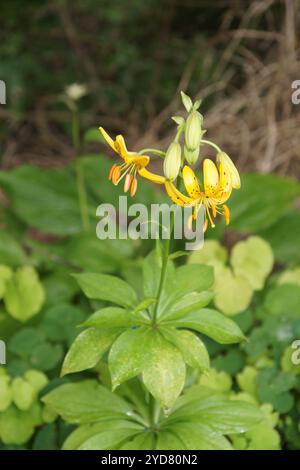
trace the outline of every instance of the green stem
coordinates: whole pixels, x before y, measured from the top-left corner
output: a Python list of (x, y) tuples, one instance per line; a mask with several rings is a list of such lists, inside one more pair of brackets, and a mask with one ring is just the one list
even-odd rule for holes
[(161, 158), (165, 158), (165, 152), (161, 151), (157, 149), (151, 148), (145, 148), (138, 152), (140, 156), (141, 155), (149, 153), (151, 153), (160, 157)]
[(205, 144), (209, 145), (214, 148), (217, 152), (221, 152), (221, 150), (217, 145), (212, 142), (208, 140), (201, 140), (200, 144)]
[(80, 130), (78, 109), (73, 107), (72, 112), (72, 137), (73, 145), (75, 152), (75, 165), (77, 188), (79, 205), (82, 224), (85, 231), (89, 229), (90, 224), (88, 210), (86, 188), (83, 170), (79, 156), (80, 154)]
[(170, 226), (169, 237), (167, 238), (165, 243), (163, 256), (162, 263), (162, 268), (160, 278), (158, 291), (157, 295), (157, 299), (152, 319), (152, 326), (156, 325), (159, 304), (162, 293), (164, 286), (167, 270), (169, 255), (170, 251), (171, 237), (173, 231), (174, 221), (174, 214), (175, 213), (171, 212), (170, 221)]

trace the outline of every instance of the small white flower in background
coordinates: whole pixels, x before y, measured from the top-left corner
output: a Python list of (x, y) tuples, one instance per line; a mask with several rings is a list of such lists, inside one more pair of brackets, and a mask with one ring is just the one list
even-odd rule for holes
[(72, 83), (74, 84), (68, 85), (65, 89), (65, 93), (69, 99), (71, 99), (73, 101), (77, 101), (81, 99), (82, 97), (88, 93), (88, 90), (86, 85), (77, 83)]

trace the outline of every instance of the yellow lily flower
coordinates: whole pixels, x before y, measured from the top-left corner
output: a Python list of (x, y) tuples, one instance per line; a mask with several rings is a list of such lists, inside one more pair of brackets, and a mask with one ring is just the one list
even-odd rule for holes
[(193, 219), (196, 219), (199, 208), (203, 206), (205, 219), (204, 226), (204, 232), (207, 228), (209, 220), (212, 227), (215, 227), (213, 220), (218, 213), (223, 214), (227, 226), (230, 221), (230, 211), (225, 203), (229, 198), (232, 191), (232, 187), (231, 169), (222, 161), (218, 161), (218, 169), (211, 159), (205, 159), (203, 163), (203, 190), (201, 190), (194, 172), (189, 166), (184, 166), (182, 173), (184, 183), (188, 196), (183, 195), (171, 182), (165, 182), (166, 191), (173, 202), (182, 206), (190, 207), (194, 207), (193, 215)]
[(109, 178), (116, 186), (125, 177), (124, 190), (126, 193), (130, 188), (130, 195), (134, 196), (137, 189), (137, 173), (141, 176), (157, 184), (162, 184), (165, 182), (165, 178), (159, 175), (157, 175), (147, 170), (146, 167), (150, 161), (150, 157), (145, 155), (141, 155), (135, 152), (128, 151), (126, 147), (125, 141), (122, 135), (119, 135), (113, 140), (102, 127), (99, 127), (100, 132), (107, 143), (124, 161), (121, 165), (114, 164), (109, 173)]

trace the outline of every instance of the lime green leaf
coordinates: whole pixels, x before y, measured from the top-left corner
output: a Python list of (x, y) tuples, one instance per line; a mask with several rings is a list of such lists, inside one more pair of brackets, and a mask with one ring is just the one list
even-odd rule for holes
[(64, 420), (73, 423), (90, 423), (106, 419), (121, 417), (125, 414), (131, 411), (130, 407), (125, 401), (102, 386), (95, 381), (91, 380), (87, 380), (79, 383), (67, 384), (61, 386), (53, 390), (41, 399), (45, 403), (57, 413), (61, 415)]
[(121, 328), (134, 326), (135, 323), (133, 315), (131, 313), (124, 309), (116, 307), (108, 307), (100, 310), (96, 312), (87, 319), (82, 325), (83, 326), (101, 328)]
[(112, 431), (107, 431), (107, 430), (93, 436), (84, 442), (79, 448), (79, 450), (111, 450), (118, 449), (124, 443), (137, 433), (137, 430), (125, 429), (116, 429)]
[(148, 345), (149, 351), (149, 356), (146, 363), (143, 368), (143, 381), (146, 387), (154, 397), (154, 398), (160, 402), (165, 411), (169, 410), (172, 406), (181, 392), (183, 388), (185, 381), (186, 368), (181, 354), (178, 349), (164, 339), (161, 335), (157, 333), (152, 338), (151, 344)]
[(10, 377), (5, 375), (1, 375), (0, 378), (0, 412), (1, 412), (7, 409), (10, 405), (12, 401), (12, 391), (10, 381)]
[(174, 328), (161, 328), (160, 330), (165, 338), (175, 346), (178, 348), (181, 353), (186, 364), (194, 368), (200, 368), (200, 370), (209, 370), (209, 356), (206, 348), (204, 344), (197, 335), (189, 331), (185, 330), (177, 330)]
[(253, 293), (253, 289), (246, 278), (241, 276), (236, 276), (232, 273), (230, 268), (225, 268), (218, 273), (215, 284), (215, 290), (214, 300), (215, 306), (227, 315), (235, 315), (245, 310), (249, 305), (251, 301)]
[(142, 370), (143, 366), (147, 359), (148, 354), (148, 350), (147, 346), (151, 340), (151, 329), (140, 328), (129, 330), (121, 334), (111, 347), (108, 360), (112, 380), (113, 390), (123, 382), (139, 374)]
[(299, 194), (299, 184), (295, 181), (291, 179), (270, 174), (247, 174), (242, 176), (242, 180), (241, 189), (232, 193), (230, 201), (230, 206), (232, 214), (232, 227), (240, 231), (254, 233), (270, 226), (276, 222), (291, 205)]
[(166, 430), (159, 432), (157, 437), (156, 450), (185, 450), (187, 449), (185, 445), (181, 439), (180, 440), (180, 436), (177, 436), (174, 432)]
[(247, 240), (238, 242), (234, 247), (231, 254), (231, 265), (236, 276), (245, 277), (254, 290), (260, 290), (263, 288), (266, 278), (272, 270), (274, 260), (273, 253), (269, 244), (261, 238), (256, 236), (251, 236)]
[(225, 398), (211, 397), (201, 401), (195, 406), (194, 413), (192, 410), (186, 415), (188, 419), (208, 426), (212, 429), (223, 434), (230, 434), (239, 433), (247, 431), (260, 422), (263, 417), (258, 407), (246, 402), (234, 400), (229, 400)]
[(20, 445), (26, 443), (30, 439), (34, 432), (36, 426), (41, 424), (40, 415), (40, 407), (36, 404), (34, 404), (33, 407), (26, 411), (18, 410), (15, 406), (11, 406), (4, 411), (0, 415), (0, 437), (4, 444), (13, 444)]
[(116, 420), (109, 421), (105, 420), (100, 422), (84, 425), (79, 427), (69, 435), (63, 445), (63, 450), (76, 450), (80, 447), (87, 441), (94, 436), (107, 432), (111, 431), (128, 430), (129, 433), (133, 432), (136, 433), (143, 430), (142, 426), (128, 420), (122, 419), (114, 419)]
[(256, 397), (257, 391), (256, 379), (258, 372), (254, 367), (250, 366), (246, 366), (243, 370), (243, 371), (238, 374), (237, 375), (237, 382), (239, 386), (243, 391), (248, 393), (254, 397)]
[(28, 410), (32, 405), (36, 397), (36, 393), (34, 389), (30, 383), (20, 377), (16, 377), (12, 382), (12, 397), (15, 404), (20, 410)]
[(296, 284), (300, 286), (300, 268), (294, 268), (294, 269), (283, 271), (280, 275), (278, 279), (278, 284)]
[(221, 245), (219, 241), (215, 240), (206, 240), (202, 248), (198, 250), (193, 251), (189, 257), (188, 262), (192, 264), (207, 264), (213, 266), (215, 262), (225, 264), (227, 260), (228, 256), (227, 250)]
[(177, 298), (188, 293), (196, 291), (196, 292), (200, 292), (204, 290), (208, 290), (213, 285), (214, 279), (213, 270), (211, 266), (189, 264), (191, 265), (184, 265), (180, 267), (176, 270), (176, 284), (177, 290), (176, 294)]
[(264, 306), (267, 312), (273, 315), (287, 317), (296, 318), (300, 316), (300, 286), (293, 284), (283, 284), (272, 287), (267, 294), (264, 302)]
[(102, 356), (112, 343), (120, 331), (91, 328), (88, 329), (80, 333), (72, 345), (66, 356), (62, 367), (62, 371), (61, 375), (77, 372), (94, 367), (98, 363)]
[(170, 426), (170, 431), (174, 432), (180, 439), (188, 450), (231, 450), (232, 448), (229, 442), (226, 438), (215, 432), (208, 427), (201, 424), (196, 424), (183, 422), (175, 425)]
[(24, 375), (24, 379), (32, 386), (35, 392), (35, 393), (39, 393), (47, 384), (49, 382), (48, 378), (43, 372), (36, 370), (35, 370), (30, 369), (26, 371)]
[(213, 309), (202, 309), (189, 313), (185, 318), (181, 318), (170, 322), (165, 322), (164, 326), (168, 324), (179, 328), (186, 328), (195, 330), (212, 338), (216, 341), (222, 344), (227, 344), (239, 342), (243, 340), (244, 336), (242, 332), (235, 322)]
[(137, 301), (137, 297), (135, 292), (130, 285), (121, 279), (114, 276), (95, 273), (81, 273), (74, 276), (87, 297), (92, 299), (109, 301), (110, 302), (115, 303), (124, 307), (131, 307), (135, 305)]
[(159, 319), (160, 323), (163, 323), (165, 321), (175, 320), (182, 317), (195, 310), (198, 310), (208, 305), (213, 297), (213, 293), (208, 291), (204, 291), (200, 293), (194, 292), (185, 295), (181, 298), (177, 300), (171, 305), (161, 312)]
[(154, 434), (142, 432), (144, 433), (140, 434), (139, 434), (132, 439), (132, 440), (128, 441), (120, 447), (120, 450), (154, 450), (155, 439), (153, 435)]
[(199, 383), (202, 386), (207, 387), (214, 390), (218, 392), (229, 392), (232, 387), (232, 380), (230, 375), (224, 371), (218, 371), (211, 368), (207, 374), (200, 376)]
[(43, 287), (39, 280), (37, 272), (32, 267), (27, 266), (19, 268), (14, 275), (8, 282), (6, 288), (4, 299), (5, 305), (8, 312), (12, 317), (22, 322), (26, 322), (40, 311), (45, 299), (45, 296)]

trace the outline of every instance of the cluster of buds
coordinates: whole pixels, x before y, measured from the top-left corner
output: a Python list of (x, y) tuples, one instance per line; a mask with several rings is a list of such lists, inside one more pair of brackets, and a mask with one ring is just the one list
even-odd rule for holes
[[(194, 165), (198, 159), (200, 150), (201, 140), (205, 132), (202, 128), (203, 122), (203, 117), (198, 110), (201, 104), (201, 100), (198, 100), (193, 103), (189, 96), (182, 92), (181, 91), (182, 102), (188, 114), (186, 119), (180, 116), (174, 116), (173, 119), (177, 125), (177, 133), (174, 141), (172, 142), (167, 151), (164, 163), (164, 173), (167, 180), (172, 181), (176, 179), (185, 160), (191, 165)], [(179, 141), (179, 136), (184, 133), (183, 153)]]

